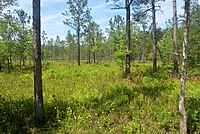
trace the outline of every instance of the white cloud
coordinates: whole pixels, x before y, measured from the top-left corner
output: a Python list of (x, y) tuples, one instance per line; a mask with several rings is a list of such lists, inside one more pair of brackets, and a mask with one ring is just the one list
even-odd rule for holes
[(106, 7), (106, 4), (104, 3), (97, 5), (93, 7), (91, 7), (93, 11), (94, 10), (98, 10)]
[(47, 16), (42, 17), (42, 23), (50, 23), (55, 22), (56, 19), (56, 23), (59, 19), (60, 21), (62, 17), (62, 14), (60, 13), (54, 13), (56, 14), (52, 14)]

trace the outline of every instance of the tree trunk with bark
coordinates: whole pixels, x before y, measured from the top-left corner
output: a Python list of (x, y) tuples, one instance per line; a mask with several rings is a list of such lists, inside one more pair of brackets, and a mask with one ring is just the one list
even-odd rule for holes
[(185, 101), (184, 103), (185, 97), (186, 80), (187, 72), (186, 74), (187, 70), (187, 57), (189, 41), (189, 15), (190, 11), (189, 10), (190, 0), (185, 0), (185, 4), (184, 11), (185, 9), (184, 18), (184, 33), (183, 50), (182, 65), (181, 78), (181, 82), (180, 95), (179, 106), (179, 110), (181, 118), (180, 125), (180, 134), (186, 134), (187, 132), (187, 120), (185, 108)]
[(130, 75), (130, 60), (131, 62), (130, 53), (131, 48), (130, 45), (130, 4), (131, 4), (129, 0), (125, 0), (126, 6), (126, 48), (128, 53), (126, 55), (126, 69), (125, 74), (126, 72), (126, 77), (128, 78), (132, 77)]
[(173, 21), (174, 19), (173, 25), (174, 29), (173, 34), (173, 42), (174, 56), (174, 71), (173, 71), (175, 76), (179, 75), (178, 74), (178, 56), (177, 43), (178, 45), (177, 40), (177, 26), (178, 28), (177, 19), (177, 7), (176, 0), (173, 0)]
[(36, 124), (39, 126), (44, 124), (44, 110), (43, 103), (42, 86), (42, 74), (41, 57), (41, 38), (40, 36), (41, 32), (41, 28), (40, 11), (40, 0), (33, 0), (33, 34), (34, 52), (34, 92), (35, 102), (34, 106), (35, 118)]
[(153, 23), (152, 21), (153, 28), (152, 32), (153, 40), (153, 72), (156, 72), (157, 68), (157, 45), (156, 30), (156, 15), (155, 4), (155, 0), (152, 0), (152, 17)]

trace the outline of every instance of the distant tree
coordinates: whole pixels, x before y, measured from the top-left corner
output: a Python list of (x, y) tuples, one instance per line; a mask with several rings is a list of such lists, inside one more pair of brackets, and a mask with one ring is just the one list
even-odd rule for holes
[(140, 26), (142, 29), (142, 35), (141, 33), (142, 37), (141, 43), (142, 45), (141, 49), (142, 55), (142, 61), (143, 63), (147, 54), (146, 50), (147, 52), (146, 46), (147, 48), (147, 40), (148, 34), (151, 28), (151, 26), (149, 24), (150, 20), (150, 16), (148, 14), (144, 14), (142, 8), (139, 7), (137, 3), (133, 3), (133, 23)]
[(187, 57), (189, 41), (189, 22), (190, 18), (189, 20), (190, 12), (190, 0), (185, 0), (184, 13), (184, 32), (183, 37), (184, 35), (183, 48), (182, 63), (181, 80), (180, 96), (179, 105), (179, 109), (181, 118), (180, 123), (180, 134), (187, 134), (187, 120), (185, 108), (185, 91), (187, 71)]
[(199, 36), (200, 30), (200, 4), (199, 6), (198, 2), (193, 2), (193, 4), (191, 4), (191, 8), (190, 21), (190, 41), (189, 39), (190, 45), (190, 49), (188, 51), (188, 63), (190, 67), (200, 66), (200, 40), (198, 34)]
[(39, 125), (43, 125), (45, 120), (44, 119), (44, 108), (43, 103), (42, 86), (42, 74), (41, 57), (41, 36), (40, 38), (41, 32), (41, 27), (40, 10), (40, 0), (34, 0), (32, 1), (33, 7), (33, 33), (34, 51), (34, 88), (35, 106), (34, 108), (35, 112), (35, 116), (36, 124)]
[[(156, 11), (159, 10), (155, 8), (157, 7), (161, 7), (158, 5), (157, 6), (157, 2), (160, 1), (166, 1), (164, 0), (137, 0), (139, 1), (135, 1), (134, 0), (133, 5), (136, 4), (138, 4), (136, 5), (141, 7), (139, 8), (143, 8), (142, 11), (143, 9), (142, 15), (146, 14), (149, 11), (151, 11), (152, 15), (151, 18), (152, 16), (152, 33), (153, 49), (153, 72), (156, 72), (157, 68), (157, 52), (158, 48), (157, 41), (158, 43), (157, 35), (159, 35), (155, 32), (157, 32), (156, 19)], [(138, 10), (141, 11), (141, 9)], [(136, 11), (137, 13), (137, 10)]]
[(115, 59), (117, 63), (121, 69), (123, 73), (124, 76), (126, 77), (125, 71), (124, 64), (126, 60), (126, 30), (125, 21), (123, 17), (119, 15), (115, 15), (113, 19), (112, 17), (109, 21), (109, 27), (106, 31), (108, 32), (109, 36), (108, 40), (109, 39), (110, 40), (113, 54)]
[(66, 51), (66, 42), (63, 40), (61, 40), (60, 43), (60, 56), (62, 59), (63, 61), (65, 59), (66, 53), (65, 55)]
[(177, 19), (178, 21), (177, 16), (177, 7), (176, 0), (173, 0), (173, 25), (174, 29), (173, 34), (173, 43), (174, 57), (174, 61), (173, 59), (174, 63), (174, 71), (173, 69), (174, 75), (177, 75), (178, 73), (178, 52), (177, 45), (178, 47), (177, 36), (177, 30), (178, 28)]
[(47, 57), (47, 38), (48, 40), (47, 33), (44, 31), (42, 31), (42, 37), (41, 35), (42, 39), (42, 56), (45, 60)]
[(54, 56), (55, 58), (59, 58), (61, 53), (61, 49), (60, 44), (61, 46), (61, 40), (59, 36), (57, 34), (56, 39), (54, 45)]
[(168, 28), (164, 30), (164, 34), (161, 40), (159, 42), (158, 40), (159, 52), (160, 62), (161, 60), (164, 67), (166, 64), (170, 64), (173, 59), (173, 56), (174, 58), (172, 51), (173, 53), (173, 37), (172, 39), (173, 35), (173, 30), (172, 28)]
[(18, 39), (19, 45), (18, 43), (18, 48), (20, 56), (20, 67), (21, 69), (21, 65), (25, 66), (25, 61), (27, 56), (27, 52), (26, 49), (27, 51), (29, 44), (30, 46), (30, 37), (31, 33), (30, 32), (29, 27), (27, 27), (27, 24), (31, 23), (30, 22), (30, 16), (21, 9), (22, 10), (18, 10), (17, 12), (18, 16), (17, 20), (19, 24), (20, 29), (19, 32), (18, 37), (19, 35)]
[(1, 40), (0, 38), (1, 44), (1, 46), (0, 46), (2, 49), (1, 61), (2, 63), (6, 61), (4, 60), (7, 60), (7, 64), (8, 72), (10, 72), (12, 68), (12, 59), (13, 51), (15, 51), (15, 44), (16, 40), (15, 40), (17, 36), (17, 33), (19, 30), (16, 22), (14, 22), (14, 18), (11, 14), (11, 13), (8, 9), (8, 13), (3, 15), (5, 16), (4, 17), (0, 19), (0, 32)]
[[(127, 78), (131, 78), (130, 73), (131, 73), (130, 68), (131, 68), (130, 66), (131, 58), (130, 54), (131, 50), (131, 44), (130, 46), (131, 40), (130, 36), (131, 34), (131, 29), (130, 31), (131, 25), (130, 20), (131, 12), (130, 7), (133, 1), (134, 0), (125, 0), (124, 3), (125, 1), (125, 6), (122, 6), (118, 4), (115, 4), (115, 7), (112, 9), (125, 9), (126, 11), (126, 55), (125, 62), (126, 66), (125, 71), (125, 75)], [(106, 0), (106, 2), (112, 1), (116, 3), (120, 1), (121, 0)]]
[(96, 60), (96, 54), (99, 50), (99, 43), (100, 45), (103, 40), (103, 39), (102, 35), (103, 36), (101, 28), (100, 30), (100, 25), (99, 25), (95, 22), (93, 21), (89, 23), (85, 28), (85, 30), (84, 35), (88, 45), (88, 61), (90, 64), (91, 54), (92, 52), (93, 56), (93, 61), (95, 64)]
[(68, 52), (68, 58), (70, 62), (75, 58), (74, 55), (78, 54), (76, 52), (78, 51), (75, 51), (76, 47), (75, 44), (76, 46), (75, 35), (71, 34), (71, 32), (69, 31), (67, 32), (66, 41)]
[(47, 50), (46, 54), (49, 60), (53, 60), (52, 59), (54, 56), (54, 50), (53, 49), (54, 41), (51, 37), (47, 42), (46, 48)]
[(66, 13), (62, 13), (63, 15), (67, 17), (67, 18), (64, 22), (65, 25), (67, 25), (76, 30), (77, 41), (78, 49), (78, 65), (80, 65), (80, 41), (81, 35), (80, 37), (81, 30), (85, 23), (87, 22), (89, 22), (87, 21), (91, 19), (90, 13), (90, 9), (88, 7), (88, 0), (68, 0), (67, 3), (69, 5), (68, 9), (69, 10), (64, 12)]

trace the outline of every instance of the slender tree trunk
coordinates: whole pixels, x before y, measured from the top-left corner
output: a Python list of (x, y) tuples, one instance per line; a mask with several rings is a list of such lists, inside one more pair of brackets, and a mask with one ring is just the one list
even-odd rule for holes
[(23, 58), (22, 53), (21, 51), (20, 56), (20, 70), (22, 66), (22, 56)]
[(145, 29), (145, 26), (143, 24), (142, 28), (143, 26), (144, 39), (143, 37), (144, 41), (143, 39), (142, 52), (142, 62), (144, 62), (145, 58), (145, 50), (147, 39), (146, 40), (147, 36)]
[(26, 64), (26, 58), (24, 56), (22, 60), (23, 62), (23, 64), (21, 65), (25, 66)]
[[(93, 61), (95, 64), (96, 60), (96, 56), (95, 52), (96, 51), (92, 52), (93, 56)], [(95, 45), (95, 41), (93, 40), (95, 40), (93, 36), (92, 41), (92, 45), (93, 43), (92, 47), (96, 46)]]
[(78, 65), (80, 65), (80, 23), (78, 18), (78, 22), (77, 33), (78, 47)]
[[(91, 61), (90, 63), (91, 59), (91, 47), (89, 47), (88, 56), (88, 62), (90, 65)], [(90, 44), (89, 46), (91, 46)]]
[(7, 60), (8, 67), (8, 71), (10, 74), (12, 67), (12, 53), (13, 52), (9, 51), (9, 58)]
[(152, 32), (153, 40), (153, 72), (156, 72), (157, 68), (157, 45), (156, 30), (156, 15), (155, 4), (155, 0), (152, 0), (152, 14), (153, 24), (152, 22), (153, 28)]
[(185, 91), (187, 71), (187, 57), (189, 41), (189, 10), (190, 0), (185, 0), (185, 5), (184, 9), (185, 7), (184, 19), (185, 17), (184, 22), (185, 20), (184, 25), (184, 32), (183, 51), (182, 64), (181, 79), (181, 85), (180, 92), (179, 109), (181, 117), (180, 126), (180, 134), (186, 134), (187, 132), (187, 120), (185, 108), (185, 102), (184, 104), (185, 96)]
[(176, 75), (177, 77), (178, 71), (178, 58), (177, 43), (177, 26), (178, 28), (177, 19), (177, 7), (176, 0), (173, 0), (173, 18), (174, 22), (173, 27), (174, 27), (173, 36), (173, 41), (174, 55), (174, 75)]
[(9, 73), (11, 72), (10, 61), (8, 57), (7, 62), (7, 69)]
[(129, 0), (125, 0), (126, 6), (126, 48), (128, 52), (126, 55), (126, 77), (129, 78), (130, 78), (130, 64), (131, 58), (130, 57), (130, 53), (129, 53), (131, 49), (130, 44), (130, 4)]
[(2, 72), (2, 64), (0, 59), (0, 72)]
[(41, 28), (40, 11), (40, 0), (33, 0), (33, 33), (34, 51), (34, 87), (35, 107), (34, 109), (35, 115), (36, 124), (39, 126), (44, 124), (44, 110), (43, 103), (42, 86), (42, 74), (41, 57), (41, 38), (40, 36), (41, 32)]
[(96, 56), (94, 51), (93, 54), (93, 62), (96, 63)]
[(10, 51), (9, 59), (10, 63), (10, 69), (12, 69), (13, 62), (12, 61), (12, 51)]

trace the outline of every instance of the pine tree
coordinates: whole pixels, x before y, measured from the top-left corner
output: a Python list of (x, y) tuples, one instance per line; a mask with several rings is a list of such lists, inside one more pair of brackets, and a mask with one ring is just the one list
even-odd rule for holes
[(184, 36), (183, 43), (183, 52), (182, 63), (181, 80), (180, 96), (179, 105), (179, 109), (181, 118), (180, 125), (180, 134), (187, 134), (187, 120), (185, 108), (185, 90), (186, 86), (187, 66), (187, 57), (189, 41), (189, 23), (190, 7), (189, 9), (190, 4), (190, 0), (185, 0), (184, 13), (184, 33), (183, 38)]
[(87, 5), (88, 5), (88, 0), (68, 0), (67, 4), (69, 5), (68, 11), (65, 11), (65, 13), (62, 13), (63, 15), (67, 17), (67, 18), (64, 22), (65, 25), (67, 25), (76, 30), (77, 42), (78, 50), (77, 48), (78, 52), (78, 65), (80, 65), (80, 44), (81, 34), (81, 30), (85, 23), (89, 21), (91, 18), (90, 14), (90, 10)]
[(36, 124), (39, 126), (44, 124), (44, 110), (43, 103), (42, 86), (42, 74), (41, 57), (41, 36), (40, 38), (41, 32), (41, 27), (40, 10), (40, 0), (33, 0), (33, 33), (34, 51), (34, 93), (35, 101), (34, 108)]

